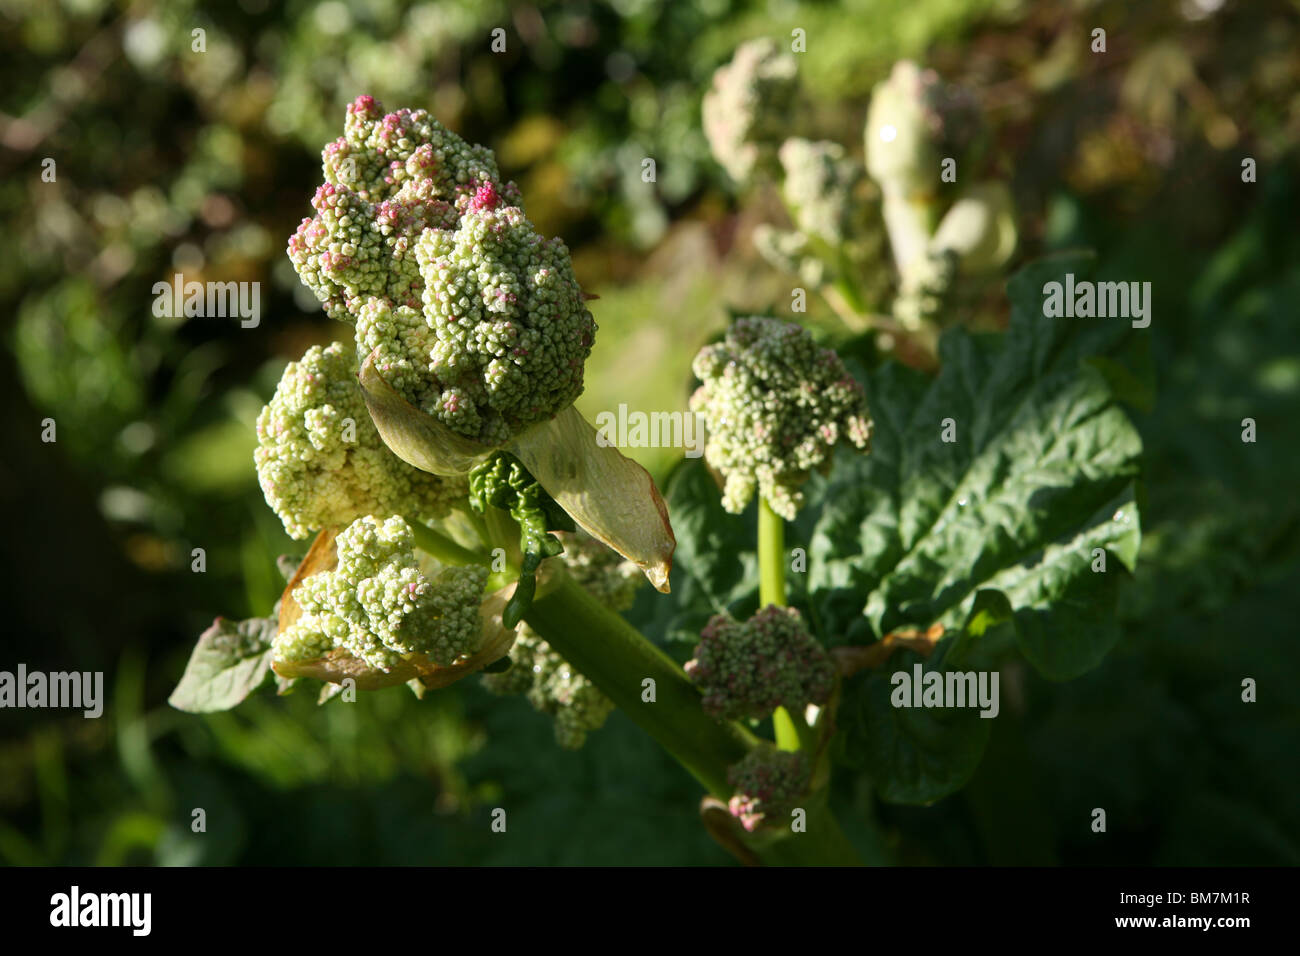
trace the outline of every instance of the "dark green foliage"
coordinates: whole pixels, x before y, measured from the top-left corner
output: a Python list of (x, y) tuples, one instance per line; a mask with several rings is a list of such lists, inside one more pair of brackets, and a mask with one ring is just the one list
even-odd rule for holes
[[(432, 110), (469, 139), (498, 148), (535, 221), (572, 243), (609, 358), (660, 368), (637, 336), (661, 322), (657, 299), (614, 313), (619, 282), (666, 290), (695, 323), (708, 318), (683, 291), (691, 258), (741, 311), (788, 305), (788, 283), (745, 259), (745, 220), (699, 134), (698, 96), (741, 39), (807, 27), (811, 53), (800, 62), (830, 136), (856, 142), (868, 90), (898, 56), (914, 56), (970, 89), (994, 115), (983, 159), (962, 180), (993, 172), (1013, 179), (1026, 258), (1051, 250), (1097, 249), (1094, 277), (1153, 282), (1154, 324), (1117, 346), (1076, 342), (1081, 363), (1053, 352), (1023, 411), (1006, 406), (994, 356), (1032, 347), (1013, 327), (1004, 341), (962, 334), (945, 347), (957, 370), (940, 383), (878, 361), (866, 336), (851, 351), (878, 413), (874, 456), (809, 484), (810, 505), (787, 530), (787, 545), (808, 550), (808, 573), (790, 573), (791, 599), (827, 645), (867, 645), (889, 629), (942, 617), (953, 629), (933, 669), (1000, 663), (1005, 699), (1000, 717), (937, 731), (924, 710), (881, 712), (890, 684), (867, 670), (846, 685), (832, 804), (869, 863), (1300, 864), (1300, 731), (1289, 677), (1298, 669), (1294, 598), (1300, 586), (1300, 324), (1296, 95), (1297, 21), (1284, 0), (1232, 5), (1192, 22), (1173, 5), (1105, 0), (1082, 11), (994, 2), (680, 5), (543, 2), (536, 36), (510, 35), (507, 55), (488, 52), (487, 29), (512, 22), (506, 4), (458, 1), (435, 23), (406, 3), (348, 4), (351, 28), (335, 31), (314, 0), (264, 8), (179, 2), (122, 14), (105, 3), (29, 3), (6, 19), (3, 112), (11, 119), (0, 205), (18, 240), (0, 267), (5, 336), (7, 576), (14, 599), (9, 662), (104, 669), (110, 712), (94, 722), (51, 711), (0, 711), (0, 862), (27, 864), (726, 864), (698, 823), (698, 786), (620, 713), (578, 753), (557, 750), (549, 717), (463, 682), (419, 700), (399, 689), (317, 708), (314, 693), (256, 694), (228, 714), (179, 714), (165, 703), (211, 610), (266, 615), (283, 586), (269, 557), (288, 543), (254, 485), (252, 421), (287, 359), (336, 333), (295, 279), (284, 251), (343, 105), (361, 91)], [(757, 610), (754, 514), (726, 517), (704, 465), (688, 460), (664, 483), (679, 544), (670, 598), (642, 588), (630, 617), (682, 659), (711, 614)], [(1117, 443), (1111, 470), (1051, 485), (1012, 467), (1004, 484), (1034, 504), (999, 536), (958, 536), (943, 528), (978, 505), (980, 528), (1002, 527), (996, 496), (945, 509), (943, 492), (1015, 463), (1028, 418)], [(150, 285), (172, 275), (263, 282), (263, 325), (154, 319)], [(1066, 514), (1113, 551), (1104, 576), (1057, 561), (1052, 586), (1080, 618), (1045, 627), (1014, 576), (1060, 541), (1053, 524)], [(987, 418), (986, 441), (938, 447), (933, 406), (950, 402)], [(1120, 567), (1136, 541), (1103, 519), (1131, 494), (1142, 510), (1142, 538), (1132, 581)], [(150, 19), (163, 30), (158, 60), (123, 54), (126, 29)], [(1128, 429), (1113, 427), (1115, 398), (1127, 405), (1144, 453), (1135, 476)], [(1113, 39), (1104, 61), (1076, 51), (1098, 22)], [(943, 578), (922, 559), (952, 548), (961, 557)], [(491, 834), (487, 816), (498, 805), (509, 812), (509, 835)], [(35, 438), (45, 415), (58, 419), (57, 446)], [(889, 518), (893, 497), (914, 502), (910, 523)], [(209, 54), (189, 55), (193, 27), (207, 28)], [(1086, 827), (1094, 806), (1108, 807), (1108, 834)], [(207, 574), (189, 572), (190, 548), (207, 548)], [(58, 183), (39, 181), (42, 157), (58, 158)], [(658, 271), (638, 250), (667, 234), (659, 259)], [(191, 833), (189, 811), (206, 807), (209, 833)], [(1099, 415), (1072, 422), (1063, 394)], [(658, 183), (639, 179), (643, 156), (658, 159)], [(1239, 180), (1245, 155), (1259, 162), (1257, 183)], [(1258, 680), (1258, 702), (1241, 701), (1242, 679)], [(1257, 442), (1240, 441), (1245, 417), (1256, 420)], [(1001, 291), (984, 308), (1005, 318)], [(688, 387), (666, 370), (664, 392)], [(900, 651), (889, 670), (920, 662)]]

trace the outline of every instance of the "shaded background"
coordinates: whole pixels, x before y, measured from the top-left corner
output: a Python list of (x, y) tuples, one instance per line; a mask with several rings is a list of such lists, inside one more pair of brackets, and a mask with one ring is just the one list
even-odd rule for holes
[[(565, 237), (601, 328), (581, 409), (684, 407), (692, 354), (736, 310), (764, 310), (788, 295), (789, 283), (756, 258), (748, 234), (776, 208), (768, 196), (739, 200), (703, 142), (698, 105), (712, 72), (747, 37), (808, 31), (800, 68), (826, 122), (859, 155), (868, 92), (898, 57), (914, 57), (975, 94), (990, 126), (992, 165), (1014, 186), (1023, 259), (1067, 245), (1096, 247), (1106, 271), (1153, 282), (1157, 400), (1136, 418), (1147, 449), (1144, 553), (1124, 608), (1125, 639), (1096, 672), (1062, 686), (1022, 675), (1022, 716), (1002, 713), (980, 772), (963, 792), (926, 808), (888, 806), (857, 793), (845, 825), (873, 863), (1300, 863), (1300, 706), (1295, 595), (1300, 592), (1300, 247), (1295, 212), (1300, 206), (1300, 7), (1280, 0), (1029, 4), (1008, 0), (849, 0), (843, 3), (623, 0), (615, 2), (133, 2), (0, 0), (0, 205), (8, 241), (0, 262), (3, 553), (6, 615), (0, 669), (105, 670), (108, 707), (99, 721), (60, 711), (0, 710), (0, 860), (9, 863), (727, 863), (698, 825), (696, 784), (619, 713), (576, 754), (555, 748), (549, 721), (520, 698), (492, 698), (471, 679), (420, 701), (401, 691), (361, 695), (356, 705), (317, 708), (308, 695), (253, 699), (231, 713), (195, 718), (165, 705), (197, 635), (215, 615), (265, 615), (282, 586), (273, 558), (295, 549), (261, 499), (252, 465), (255, 418), (288, 359), (341, 333), (297, 280), (283, 249), (320, 179), (319, 148), (341, 131), (345, 103), (370, 92), (388, 107), (425, 107), (468, 139), (493, 147), (541, 232)], [(189, 279), (262, 282), (262, 323), (153, 317), (151, 285), (180, 271)], [(674, 463), (671, 450), (639, 456), (661, 478)], [(489, 813), (509, 807), (509, 837), (489, 833)], [(1091, 807), (1107, 807), (1108, 835), (1089, 832)], [(1239, 701), (1243, 677), (1259, 680), (1259, 703)], [(1089, 32), (1107, 29), (1108, 53), (1089, 53)], [(508, 52), (490, 53), (490, 30), (505, 27)], [(640, 182), (644, 156), (656, 158), (658, 183)], [(206, 809), (207, 834), (189, 831), (193, 807)], [(1245, 416), (1258, 422), (1257, 444), (1239, 440)], [(1245, 156), (1258, 161), (1258, 182), (1240, 181)], [(206, 573), (189, 571), (193, 547), (206, 549)], [(57, 421), (57, 443), (40, 442), (43, 418)], [(41, 182), (44, 158), (57, 160), (57, 182)], [(206, 31), (206, 53), (190, 52), (193, 29)]]

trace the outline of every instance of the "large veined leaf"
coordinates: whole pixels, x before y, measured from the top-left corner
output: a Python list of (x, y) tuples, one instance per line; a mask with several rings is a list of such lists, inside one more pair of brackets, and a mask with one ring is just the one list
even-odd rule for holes
[(979, 765), (994, 719), (981, 717), (978, 708), (896, 708), (890, 700), (896, 688), (891, 682), (893, 673), (901, 671), (910, 675), (918, 664), (925, 672), (945, 670), (921, 662), (921, 658), (908, 650), (894, 656), (888, 668), (863, 672), (846, 683), (844, 699), (837, 715), (838, 734), (835, 753), (839, 762), (867, 772), (880, 798), (893, 803), (925, 803), (963, 787)]
[[(743, 618), (757, 610), (758, 561), (755, 549), (756, 525), (752, 515), (732, 516), (722, 508), (720, 490), (702, 461), (686, 459), (673, 473), (666, 487), (674, 526), (680, 537), (673, 576), (672, 615), (665, 628), (667, 638), (696, 644), (699, 633), (712, 615), (727, 612)], [(654, 610), (662, 610), (668, 602), (656, 601)]]
[[(927, 660), (908, 647), (890, 657), (888, 666), (871, 667), (846, 679), (836, 719), (839, 730), (834, 751), (837, 762), (865, 772), (882, 800), (901, 803), (927, 803), (960, 789), (977, 770), (1000, 706), (1000, 674), (988, 667), (990, 655), (971, 655), (971, 645), (1002, 645), (1006, 638), (1014, 635), (1014, 613), (1008, 598), (1000, 591), (985, 589), (977, 592), (967, 618), (955, 635), (940, 643)], [(975, 672), (975, 684), (966, 687), (978, 694), (964, 707), (895, 707), (895, 675), (906, 674), (912, 678), (904, 698), (915, 701), (917, 667), (926, 674), (937, 673), (946, 684), (951, 671), (967, 676), (976, 665), (985, 670), (983, 691), (990, 695), (980, 700), (979, 673)]]
[[(875, 431), (871, 456), (842, 458), (819, 498), (823, 507), (811, 540), (809, 582), (813, 606), (830, 643), (862, 644), (899, 630), (944, 625), (938, 671), (995, 666), (997, 654), (1011, 641), (1038, 672), (1055, 680), (1074, 677), (1097, 665), (1119, 636), (1114, 606), (1120, 578), (1135, 565), (1140, 536), (1136, 481), (1142, 442), (1116, 398), (1116, 376), (1099, 367), (1096, 357), (1119, 351), (1130, 330), (1124, 319), (1052, 319), (1042, 315), (1043, 286), (1070, 273), (1082, 279), (1089, 260), (1073, 257), (1036, 262), (1009, 283), (1013, 319), (1002, 336), (980, 336), (953, 329), (941, 342), (942, 371), (932, 380), (890, 364), (867, 378)], [(978, 765), (992, 722), (971, 710), (894, 708), (889, 675), (913, 656), (906, 653), (879, 670), (846, 680), (841, 715), (840, 760), (867, 772), (881, 797), (896, 802), (927, 803), (961, 788)]]
[(1088, 260), (1077, 256), (1038, 261), (1009, 283), (1013, 319), (1003, 335), (979, 336), (958, 329), (945, 334), (941, 344), (942, 369), (934, 381), (892, 364), (867, 377), (875, 432), (870, 456), (842, 456), (823, 494), (824, 506), (812, 538), (809, 587), (835, 643), (861, 643), (897, 629), (941, 623), (959, 629), (980, 588), (1003, 591), (1013, 607), (1017, 642), (1031, 664), (1045, 676), (1064, 680), (1094, 667), (1116, 639), (1111, 609), (1119, 577), (1135, 563), (1140, 531), (1135, 495), (1141, 442), (1105, 375), (1089, 359), (1119, 349), (1130, 327), (1124, 319), (1062, 319), (1043, 316), (1043, 285), (1066, 274), (1086, 275)]

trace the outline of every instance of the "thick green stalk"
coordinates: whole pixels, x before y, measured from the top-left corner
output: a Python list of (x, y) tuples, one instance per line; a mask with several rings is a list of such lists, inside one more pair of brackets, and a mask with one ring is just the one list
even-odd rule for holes
[[(719, 799), (727, 799), (733, 791), (726, 778), (727, 768), (742, 758), (759, 740), (735, 722), (720, 722), (706, 715), (701, 705), (701, 695), (678, 665), (619, 615), (598, 601), (552, 562), (550, 583), (541, 588), (524, 620), (573, 666), (587, 677)], [(807, 831), (758, 850), (763, 862), (786, 865), (818, 865), (857, 864), (855, 853), (827, 808), (808, 807)], [(423, 524), (409, 519), (419, 547), (445, 561), (461, 564), (483, 563), (490, 558), (462, 546)], [(494, 538), (509, 538), (505, 531), (514, 525), (507, 519), (496, 524)], [(646, 678), (654, 680), (653, 700), (648, 700)], [(776, 553), (780, 554), (782, 525), (777, 523)], [(513, 566), (505, 574), (518, 573)]]
[(464, 565), (483, 564), (488, 560), (483, 556), (462, 546), (448, 537), (430, 528), (418, 520), (408, 517), (407, 522), (412, 530), (416, 547), (426, 552), (445, 564)]
[[(493, 554), (486, 554), (464, 547), (442, 533), (431, 528), (414, 518), (406, 517), (407, 523), (411, 526), (416, 546), (446, 564), (463, 566), (477, 564), (493, 566), (495, 562)], [(512, 552), (507, 548), (503, 567), (493, 570), (488, 579), (486, 590), (492, 592), (514, 581), (519, 575), (519, 558), (517, 545)], [(499, 509), (490, 509), (504, 516), (510, 530), (515, 528), (513, 521)]]
[[(774, 512), (766, 499), (759, 496), (758, 550), (760, 581), (760, 606), (774, 605), (783, 607), (787, 604), (785, 579), (786, 559), (784, 544), (784, 519)], [(783, 707), (778, 707), (772, 716), (777, 746), (784, 750), (795, 751), (800, 750), (802, 718), (793, 715)]]
[(779, 749), (792, 752), (800, 750), (802, 746), (804, 737), (810, 737), (806, 722), (782, 706), (778, 706), (772, 714), (775, 741)]
[(915, 264), (924, 257), (937, 220), (937, 204), (928, 196), (910, 197), (901, 189), (885, 185), (883, 189), (882, 217), (885, 223), (891, 249), (900, 278), (905, 282)]
[(760, 496), (759, 501), (758, 532), (758, 551), (760, 578), (760, 604), (765, 607), (770, 604), (784, 607), (786, 603), (784, 536), (784, 519), (773, 511), (766, 499)]
[[(619, 615), (602, 604), (566, 575), (533, 602), (524, 619), (570, 664), (598, 686), (626, 714), (661, 744), (714, 795), (725, 800), (732, 792), (726, 778), (727, 767), (741, 759), (756, 742), (752, 734), (732, 722), (720, 722), (703, 712), (700, 694), (678, 665)], [(654, 680), (653, 700), (647, 700), (647, 679)]]
[[(525, 615), (526, 622), (575, 668), (592, 681), (639, 726), (648, 733), (715, 796), (726, 801), (733, 791), (726, 779), (726, 770), (758, 742), (754, 736), (735, 723), (717, 721), (703, 712), (700, 694), (676, 663), (618, 615), (593, 597), (566, 574), (549, 586)], [(820, 801), (808, 807), (807, 830), (757, 849), (761, 861), (775, 865), (860, 865), (860, 860), (829, 809)], [(646, 678), (654, 679), (654, 701), (646, 701)]]

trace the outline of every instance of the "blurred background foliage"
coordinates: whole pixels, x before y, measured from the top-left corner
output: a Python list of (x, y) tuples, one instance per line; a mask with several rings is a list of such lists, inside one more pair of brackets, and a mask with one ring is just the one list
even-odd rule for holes
[[(567, 239), (601, 327), (581, 409), (684, 408), (693, 353), (736, 310), (788, 309), (789, 285), (755, 255), (749, 233), (779, 207), (770, 195), (739, 202), (703, 142), (698, 105), (712, 73), (745, 38), (807, 31), (800, 72), (818, 96), (819, 123), (859, 150), (868, 92), (898, 57), (914, 57), (974, 93), (990, 124), (992, 162), (1014, 186), (1023, 259), (1057, 248), (1095, 247), (1106, 272), (1152, 282), (1156, 301), (1149, 341), (1158, 394), (1135, 413), (1147, 450), (1145, 551), (1123, 612), (1127, 637), (1099, 670), (1064, 686), (1013, 673), (985, 764), (966, 790), (929, 808), (884, 806), (865, 792), (837, 792), (843, 822), (871, 863), (1300, 863), (1300, 728), (1294, 595), (1300, 590), (1300, 247), (1293, 211), (1300, 206), (1300, 8), (1294, 0), (1026, 3), (1019, 0), (846, 0), (840, 3), (640, 0), (526, 2), (0, 0), (0, 204), (9, 240), (1, 260), (4, 552), (8, 616), (0, 668), (105, 670), (109, 705), (99, 721), (60, 711), (0, 711), (0, 859), (7, 863), (727, 863), (697, 823), (695, 784), (620, 714), (575, 754), (554, 748), (548, 718), (466, 681), (421, 702), (398, 690), (319, 708), (305, 695), (255, 699), (233, 712), (199, 719), (165, 706), (196, 635), (215, 614), (266, 614), (281, 586), (273, 557), (292, 548), (255, 486), (253, 421), (287, 360), (339, 333), (297, 281), (283, 249), (319, 180), (319, 147), (340, 131), (344, 105), (364, 91), (390, 106), (426, 107), (467, 138), (493, 147), (541, 230)], [(261, 281), (263, 322), (155, 317), (151, 287), (178, 272), (190, 280)], [(646, 448), (637, 454), (662, 479), (681, 452)], [(509, 808), (508, 837), (489, 832), (493, 806)], [(1242, 678), (1260, 681), (1258, 704), (1240, 703)], [(1097, 806), (1109, 810), (1104, 838), (1086, 826)], [(1241, 443), (1241, 418), (1257, 420), (1258, 443)], [(1089, 52), (1093, 28), (1107, 30), (1107, 53)], [(1242, 183), (1242, 157), (1258, 162), (1257, 183)], [(492, 28), (506, 29), (507, 52), (490, 52)], [(657, 183), (641, 182), (642, 158), (656, 159)], [(39, 441), (43, 418), (57, 422), (57, 443)], [(194, 807), (207, 811), (207, 833), (190, 831)], [(195, 547), (206, 549), (206, 572), (190, 572)], [(41, 180), (45, 158), (56, 160), (56, 182)]]

